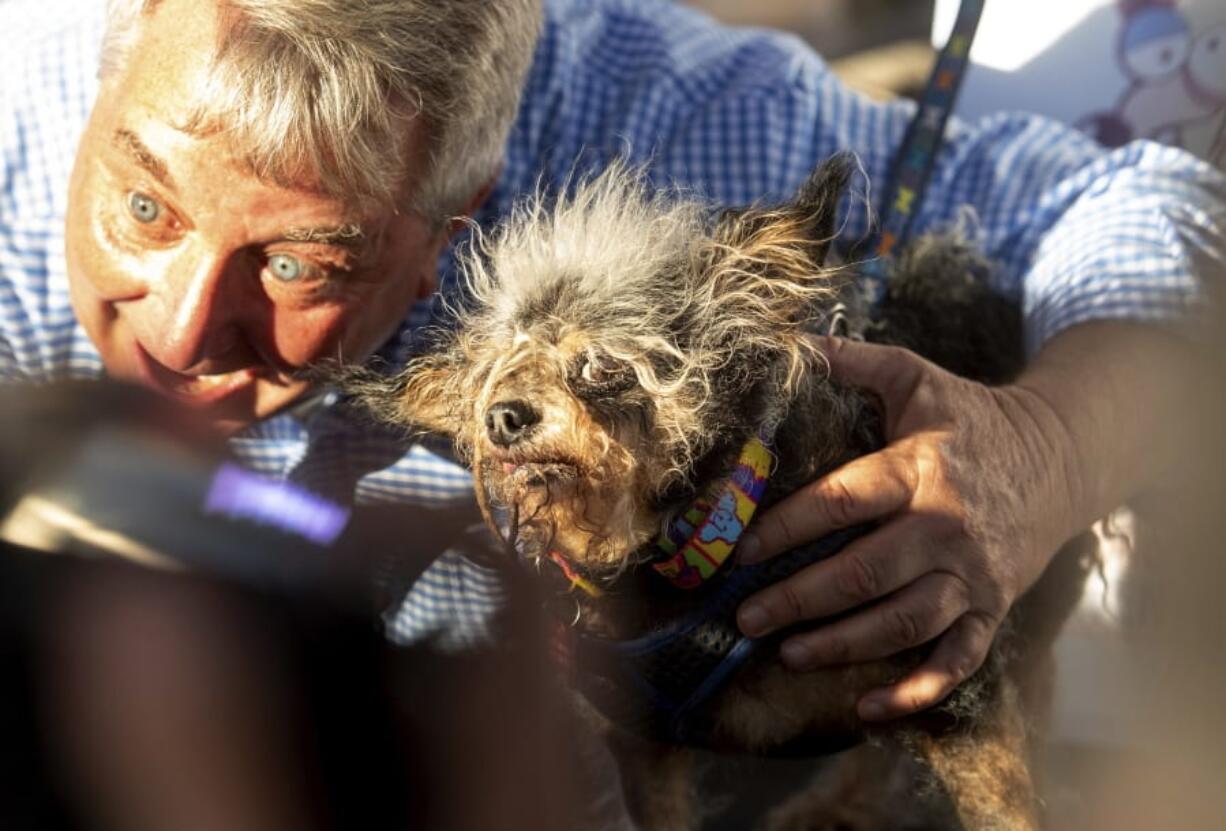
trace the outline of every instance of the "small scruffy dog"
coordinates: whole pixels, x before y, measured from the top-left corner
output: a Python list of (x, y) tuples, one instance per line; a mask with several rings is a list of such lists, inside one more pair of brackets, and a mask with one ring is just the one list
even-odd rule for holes
[[(882, 444), (878, 414), (864, 393), (834, 384), (812, 336), (838, 314), (853, 335), (907, 346), (958, 373), (990, 383), (1001, 383), (1022, 366), (1019, 313), (984, 287), (987, 263), (956, 235), (918, 240), (900, 260), (875, 324), (857, 312), (854, 269), (826, 264), (838, 203), (849, 180), (849, 160), (839, 156), (817, 168), (790, 205), (714, 212), (697, 201), (651, 192), (639, 175), (618, 165), (557, 201), (532, 200), (464, 259), (466, 293), (453, 306), (457, 325), (439, 333), (435, 348), (391, 381), (368, 376), (352, 385), (387, 420), (450, 436), (472, 465), (485, 514), (518, 555), (536, 562), (545, 578), (567, 575), (559, 604), (568, 623), (589, 636), (632, 639), (693, 608), (710, 588), (689, 592), (667, 585), (645, 564), (658, 555), (653, 542), (700, 497), (714, 502), (748, 441), (767, 436), (774, 458), (763, 506)], [(811, 739), (826, 743), (871, 737), (925, 762), (968, 829), (1037, 828), (1036, 802), (1027, 760), (1027, 703), (1055, 632), (1079, 595), (1083, 574), (1078, 550), (1062, 556), (1011, 615), (984, 667), (936, 712), (877, 727), (858, 722), (854, 704), (862, 692), (897, 679), (925, 656), (922, 648), (888, 660), (799, 674), (784, 670), (774, 649), (761, 649), (703, 706), (712, 728), (706, 744), (763, 753)], [(622, 758), (627, 793), (646, 828), (693, 827), (681, 754), (644, 745)], [(825, 805), (796, 827), (830, 828), (839, 806)], [(737, 568), (730, 560), (712, 582)]]

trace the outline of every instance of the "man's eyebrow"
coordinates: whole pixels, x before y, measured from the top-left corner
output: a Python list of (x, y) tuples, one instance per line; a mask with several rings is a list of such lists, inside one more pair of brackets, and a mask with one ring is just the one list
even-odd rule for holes
[(284, 240), (292, 242), (306, 242), (337, 246), (348, 249), (353, 253), (359, 253), (366, 247), (367, 237), (361, 226), (355, 223), (346, 223), (338, 226), (318, 227), (292, 227), (285, 230), (282, 235)]
[(115, 131), (113, 137), (115, 145), (127, 153), (137, 165), (149, 172), (159, 182), (167, 188), (175, 189), (174, 182), (170, 175), (166, 164), (157, 156), (132, 132), (124, 128), (120, 128)]

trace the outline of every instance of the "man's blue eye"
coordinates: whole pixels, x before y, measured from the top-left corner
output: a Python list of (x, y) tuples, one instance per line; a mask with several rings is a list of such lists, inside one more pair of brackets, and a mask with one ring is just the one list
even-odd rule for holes
[(158, 202), (145, 194), (138, 192), (131, 192), (128, 198), (128, 207), (133, 218), (142, 223), (150, 223), (156, 220), (161, 212)]
[(268, 258), (268, 267), (271, 274), (279, 280), (287, 282), (296, 280), (302, 275), (304, 268), (301, 262), (295, 257), (284, 254), (274, 254)]

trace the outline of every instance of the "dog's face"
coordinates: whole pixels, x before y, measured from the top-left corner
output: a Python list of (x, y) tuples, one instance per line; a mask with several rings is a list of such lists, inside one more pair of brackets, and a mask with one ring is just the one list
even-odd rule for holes
[[(655, 526), (644, 500), (674, 465), (667, 438), (656, 433), (671, 416), (662, 412), (671, 405), (658, 388), (660, 373), (645, 370), (651, 355), (630, 355), (618, 350), (612, 337), (615, 327), (588, 330), (564, 324), (552, 314), (540, 326), (523, 319), (503, 330), (506, 351), (490, 363), (469, 416), (471, 429), (465, 438), (479, 481), (494, 502), (511, 510), (507, 518), (528, 550), (538, 553), (554, 549), (589, 565), (614, 564)], [(689, 434), (693, 424), (673, 428)]]
[(648, 194), (639, 176), (614, 168), (553, 207), (529, 204), (464, 262), (469, 292), (457, 310), (458, 324), (432, 353), (410, 365), (391, 391), (390, 417), (451, 436), (472, 463), (480, 487), (524, 552), (537, 557), (554, 551), (591, 569), (616, 569), (712, 479), (726, 475), (741, 445), (765, 421), (782, 418), (788, 392), (822, 364), (803, 330), (827, 309), (838, 287), (821, 266), (848, 169), (841, 158), (816, 171), (795, 204), (772, 210), (751, 209), (714, 216), (699, 204)]

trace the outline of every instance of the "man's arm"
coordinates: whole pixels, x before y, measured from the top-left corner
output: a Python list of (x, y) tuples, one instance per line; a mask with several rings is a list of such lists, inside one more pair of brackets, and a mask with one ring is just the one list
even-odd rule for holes
[[(1201, 301), (1201, 285), (1188, 257), (1221, 243), (1226, 205), (1226, 181), (1219, 172), (1180, 150), (1142, 141), (1108, 152), (1080, 133), (1056, 122), (1024, 113), (1003, 113), (971, 122), (952, 120), (912, 230), (917, 235), (964, 225), (994, 264), (993, 287), (1023, 304), (1029, 354), (1065, 327), (1092, 320), (1180, 320)], [(855, 178), (840, 221), (840, 244), (847, 246), (865, 237), (875, 214), (883, 212), (884, 186), (915, 106), (909, 102), (881, 103), (867, 100), (842, 85), (816, 56), (784, 37), (748, 42), (720, 61), (742, 69), (676, 126), (653, 160), (665, 176), (698, 186), (720, 204), (787, 201), (817, 163), (839, 151), (854, 151), (866, 176)]]
[(18, 380), (22, 377), (18, 370), (15, 355), (7, 340), (0, 333), (0, 383)]
[(888, 447), (849, 464), (773, 507), (755, 524), (753, 542), (742, 542), (742, 557), (749, 560), (770, 556), (840, 527), (880, 519), (882, 527), (841, 552), (760, 593), (741, 610), (741, 626), (754, 635), (863, 606), (863, 611), (785, 641), (783, 659), (795, 669), (878, 658), (937, 638), (931, 658), (899, 683), (864, 696), (859, 714), (868, 720), (901, 716), (937, 703), (982, 663), (998, 626), (1014, 601), (1035, 581), (1062, 542), (1160, 479), (1172, 460), (1188, 390), (1189, 345), (1153, 327), (1105, 321), (1074, 326), (1048, 342), (1016, 383), (994, 389), (953, 376), (913, 354), (895, 348), (832, 340), (825, 343), (835, 377), (879, 394), (885, 410)]
[[(744, 608), (741, 625), (751, 635), (862, 606), (864, 611), (785, 643), (784, 658), (797, 667), (883, 656), (938, 638), (940, 643), (926, 667), (886, 692), (866, 698), (864, 717), (889, 717), (931, 706), (980, 664), (1000, 620), (1066, 538), (1141, 490), (1156, 472), (1140, 446), (1160, 457), (1153, 440), (1178, 412), (1179, 395), (1165, 367), (1179, 364), (1178, 343), (1163, 328), (1193, 335), (1205, 312), (1204, 283), (1226, 252), (1226, 184), (1219, 173), (1183, 152), (1143, 142), (1110, 153), (1056, 122), (1008, 113), (972, 124), (954, 122), (914, 228), (918, 234), (951, 227), (969, 206), (976, 240), (996, 263), (995, 288), (1023, 304), (1031, 366), (1015, 386), (992, 390), (949, 375), (906, 352), (849, 344), (831, 356), (836, 372), (881, 394), (892, 417), (889, 447), (813, 485), (759, 518), (756, 528), (764, 557), (864, 518), (884, 520), (880, 528), (848, 551), (789, 579), (758, 597), (767, 618), (757, 625)], [(815, 161), (843, 148), (858, 151), (878, 199), (911, 108), (865, 102), (841, 87), (815, 62), (801, 56), (791, 67), (792, 75), (753, 96), (715, 102), (693, 132), (732, 137), (722, 147), (760, 147), (767, 198), (784, 198)], [(843, 225), (844, 239), (857, 239), (868, 227), (862, 203), (851, 199)], [(689, 144), (678, 138), (673, 147), (684, 157)]]
[[(617, 14), (581, 27), (547, 24), (546, 48), (529, 85), (528, 99), (542, 113), (511, 135), (508, 169), (516, 190), (532, 188), (542, 162), (554, 184), (566, 182), (578, 158), (597, 163), (625, 154), (646, 165), (654, 182), (676, 182), (701, 192), (717, 205), (787, 202), (818, 162), (842, 150), (855, 152), (867, 176), (853, 180), (853, 197), (844, 201), (839, 240), (846, 247), (867, 234), (870, 211), (880, 211), (885, 183), (915, 107), (910, 102), (875, 103), (845, 88), (820, 59), (796, 38), (754, 30), (722, 29), (683, 5), (650, 6), (650, 19), (628, 20), (635, 6), (619, 4)], [(1108, 153), (1091, 140), (1055, 122), (1027, 114), (1007, 113), (972, 122), (952, 121), (915, 221), (916, 234), (952, 227), (970, 215), (975, 241), (995, 263), (994, 287), (1024, 304), (1030, 353), (1063, 328), (1093, 319), (1177, 320), (1199, 302), (1200, 285), (1187, 257), (1221, 236), (1226, 187), (1221, 175), (1185, 152), (1140, 142)]]

